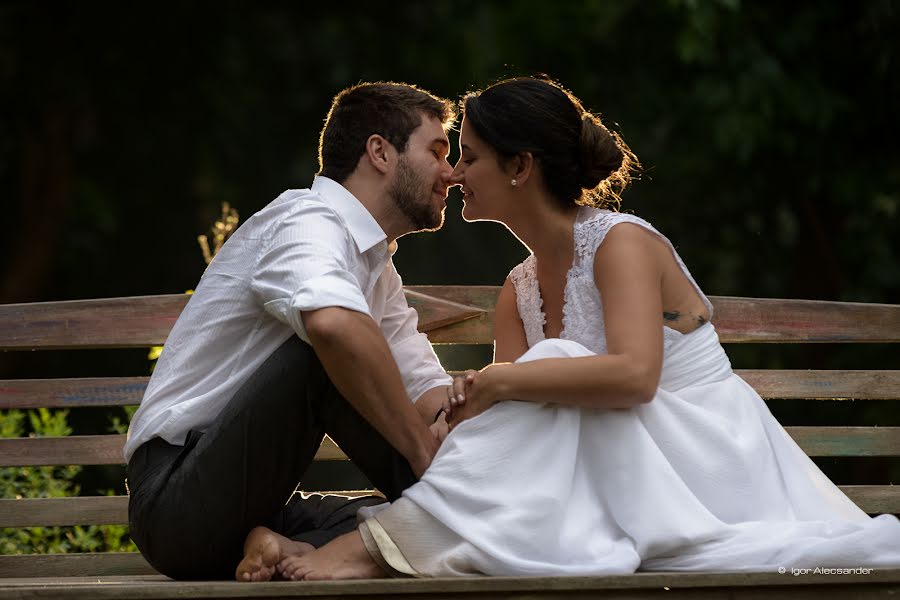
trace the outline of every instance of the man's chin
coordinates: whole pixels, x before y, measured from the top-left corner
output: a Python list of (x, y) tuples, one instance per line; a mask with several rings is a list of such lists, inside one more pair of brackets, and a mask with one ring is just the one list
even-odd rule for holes
[(413, 233), (432, 232), (439, 230), (443, 227), (445, 221), (443, 209), (432, 218), (432, 219), (428, 221), (422, 220), (413, 225), (414, 229)]
[(433, 223), (433, 226), (423, 228), (423, 229), (419, 231), (429, 232), (434, 232), (440, 230), (443, 226), (445, 222), (443, 211), (442, 210), (440, 217), (437, 221)]

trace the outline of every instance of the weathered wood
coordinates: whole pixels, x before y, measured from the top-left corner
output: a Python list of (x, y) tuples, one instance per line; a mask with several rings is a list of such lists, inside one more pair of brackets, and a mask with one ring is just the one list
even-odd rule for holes
[[(124, 464), (123, 450), (125, 435), (97, 435), (44, 438), (26, 438), (0, 439), (0, 466), (30, 466)], [(809, 427), (796, 426), (784, 428), (809, 456), (900, 456), (900, 427)], [(318, 460), (345, 460), (346, 456), (327, 436), (314, 458)]]
[[(123, 449), (126, 435), (86, 435), (61, 437), (0, 439), (0, 466), (32, 466), (124, 464)], [(316, 460), (346, 460), (346, 455), (326, 436), (315, 457)]]
[[(125, 463), (122, 451), (125, 441), (125, 435), (93, 435), (60, 437), (0, 439), (0, 466), (106, 465)], [(809, 456), (900, 456), (900, 427), (818, 427), (793, 426), (784, 428)], [(315, 456), (315, 460), (346, 460), (346, 456), (327, 436)]]
[(418, 331), (427, 332), (472, 318), (481, 316), (486, 312), (477, 307), (447, 300), (410, 290), (405, 290), (407, 303), (418, 312)]
[(493, 312), (500, 289), (500, 286), (432, 285), (415, 285), (413, 286), (405, 286), (405, 291), (442, 299), (463, 305), (476, 307), (483, 311)]
[(0, 527), (19, 527), (128, 524), (127, 512), (128, 496), (95, 496), (85, 497), (19, 499), (0, 499)]
[[(900, 305), (865, 303), (709, 296), (715, 310), (713, 320), (721, 340), (726, 343), (749, 342), (871, 342), (900, 342)], [(492, 311), (500, 287), (490, 286), (414, 286), (407, 288), (433, 296), (476, 306)], [(485, 317), (476, 321), (455, 324), (444, 331), (433, 331), (429, 336), (435, 343), (452, 343), (451, 334), (460, 338), (460, 343), (491, 343), (492, 312), (487, 312)]]
[(871, 400), (889, 400), (900, 399), (900, 370), (775, 370), (739, 369), (734, 372), (749, 384), (764, 398), (826, 400), (844, 400), (848, 399)]
[(122, 451), (126, 435), (84, 435), (86, 436), (44, 437), (0, 439), (0, 466), (34, 466), (120, 464), (125, 463)]
[[(115, 598), (134, 600), (200, 598), (406, 598), (526, 599), (535, 598), (633, 598), (700, 599), (725, 598), (748, 600), (779, 598), (805, 599), (890, 598), (900, 591), (900, 569), (875, 569), (865, 574), (807, 574), (796, 576), (774, 572), (742, 573), (687, 573), (665, 572), (589, 577), (474, 577), (308, 582), (274, 582), (247, 584), (228, 581), (179, 582), (145, 574), (125, 578), (115, 574), (97, 573), (97, 569), (107, 569), (98, 558), (103, 555), (58, 555), (57, 559), (44, 561), (45, 568), (51, 568), (56, 577), (46, 577), (47, 571), (34, 573), (38, 579), (27, 579), (25, 573), (0, 582), (0, 598), (55, 598), (100, 600)], [(22, 557), (0, 557), (0, 569), (7, 558), (9, 566), (19, 564), (28, 569), (30, 554)]]
[(110, 377), (104, 378), (34, 379), (0, 380), (0, 409), (65, 408), (92, 406), (101, 407), (135, 405), (140, 404), (150, 377)]
[[(900, 399), (900, 371), (874, 370), (736, 370), (737, 374), (754, 387), (763, 398), (830, 400), (858, 399), (879, 400)], [(140, 403), (149, 377), (115, 377), (110, 378), (0, 380), (0, 409), (59, 408), (136, 405)]]
[(900, 342), (900, 305), (777, 299), (766, 299), (727, 297), (711, 297), (715, 310), (713, 321), (722, 342), (824, 342), (857, 343)]
[[(5, 305), (0, 305), (0, 350), (21, 349), (144, 347), (162, 344), (189, 297), (183, 294)], [(900, 342), (900, 306), (881, 304), (725, 297), (710, 297), (715, 307), (714, 321), (722, 342)], [(492, 342), (493, 307), (499, 288), (495, 286), (412, 286), (407, 288), (412, 304), (423, 308), (421, 326), (434, 343), (488, 344)], [(433, 297), (430, 305), (421, 295)], [(441, 300), (458, 305), (441, 304)]]
[[(87, 496), (85, 497), (0, 499), (0, 527), (21, 527), (128, 524), (128, 496)], [(336, 490), (334, 491), (319, 491), (314, 493), (326, 495), (330, 494), (351, 497), (382, 495), (375, 490)]]
[[(711, 300), (715, 309), (713, 321), (722, 343), (867, 343), (900, 341), (900, 306), (894, 305), (796, 300), (740, 298), (712, 296)], [(488, 311), (482, 316), (428, 332), (431, 342), (437, 344), (492, 344), (493, 312)], [(463, 295), (442, 285), (439, 289), (426, 291), (441, 297), (456, 297)], [(422, 286), (423, 291), (431, 286)]]
[(810, 456), (850, 457), (855, 456), (900, 456), (900, 427), (818, 427), (793, 426), (784, 428), (805, 453)]
[(0, 578), (9, 577), (27, 577), (53, 575), (61, 577), (84, 575), (151, 575), (158, 574), (139, 553), (123, 552), (105, 552), (103, 553), (57, 554), (0, 555)]
[(168, 295), (0, 305), (0, 350), (19, 349), (92, 348), (115, 347), (148, 347), (162, 344), (190, 297), (185, 294)]
[[(128, 524), (128, 496), (99, 496), (92, 497), (47, 498), (29, 499), (0, 499), (0, 527), (19, 527)], [(864, 511), (870, 514), (900, 514), (900, 486), (839, 486), (842, 491)], [(374, 494), (372, 490), (318, 491), (322, 494), (336, 494), (354, 497)]]
[(847, 485), (839, 487), (855, 504), (868, 514), (900, 514), (900, 485), (887, 485), (883, 486), (871, 485)]
[[(191, 296), (185, 294), (0, 305), (0, 350), (139, 347), (161, 345)], [(425, 332), (480, 315), (484, 312), (481, 308), (409, 290), (407, 297), (409, 302), (419, 313), (419, 330)]]

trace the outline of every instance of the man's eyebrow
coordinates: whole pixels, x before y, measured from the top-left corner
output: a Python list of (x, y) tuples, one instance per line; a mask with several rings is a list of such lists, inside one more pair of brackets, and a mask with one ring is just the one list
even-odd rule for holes
[(432, 141), (432, 145), (437, 144), (448, 151), (449, 151), (450, 147), (449, 141), (443, 138), (436, 138)]

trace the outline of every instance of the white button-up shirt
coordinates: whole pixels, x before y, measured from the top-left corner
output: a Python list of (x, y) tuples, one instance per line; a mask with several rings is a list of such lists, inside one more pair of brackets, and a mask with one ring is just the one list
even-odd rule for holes
[(401, 280), (391, 260), (397, 244), (388, 245), (385, 233), (365, 207), (345, 188), (329, 178), (318, 176), (310, 189), (286, 191), (239, 227), (211, 262), (167, 339), (140, 406), (131, 422), (124, 450), (126, 461), (142, 443), (158, 436), (177, 446), (183, 444), (189, 430), (206, 430), (250, 375), (293, 334), (310, 343), (300, 313), (326, 307), (341, 307), (370, 315), (382, 330), (400, 370), (408, 396), (414, 402), (427, 390), (453, 382), (441, 366), (426, 336), (417, 332), (417, 314), (406, 302)]

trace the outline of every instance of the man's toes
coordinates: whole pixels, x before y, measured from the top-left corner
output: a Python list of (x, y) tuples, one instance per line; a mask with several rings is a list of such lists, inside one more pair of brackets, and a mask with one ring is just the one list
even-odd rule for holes
[(282, 577), (289, 580), (291, 575), (295, 569), (295, 561), (294, 557), (289, 557), (280, 561), (276, 566), (279, 573)]
[(299, 570), (299, 565), (292, 563), (285, 571), (283, 576), (287, 579), (296, 580), (297, 578), (296, 576)]

